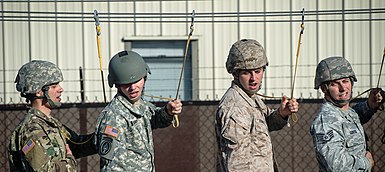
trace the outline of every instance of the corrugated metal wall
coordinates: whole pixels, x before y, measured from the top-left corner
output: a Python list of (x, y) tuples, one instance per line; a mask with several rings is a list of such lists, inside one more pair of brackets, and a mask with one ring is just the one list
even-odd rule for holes
[[(198, 90), (198, 100), (219, 99), (230, 84), (231, 75), (227, 74), (224, 66), (229, 49), (236, 40), (243, 38), (253, 38), (262, 43), (266, 49), (270, 64), (266, 73), (263, 87), (260, 92), (269, 95), (290, 95), (301, 20), (300, 11), (305, 7), (305, 29), (302, 40), (294, 97), (318, 97), (318, 92), (313, 89), (315, 68), (319, 60), (332, 55), (343, 55), (351, 62), (359, 80), (355, 87), (355, 94), (376, 86), (385, 42), (385, 1), (369, 0), (362, 1), (334, 0), (229, 0), (142, 1), (68, 1), (0, 1), (1, 14), (0, 19), (0, 103), (21, 102), (13, 82), (18, 68), (23, 64), (33, 59), (46, 59), (58, 64), (63, 71), (65, 80), (62, 85), (65, 89), (64, 100), (69, 102), (80, 101), (79, 67), (85, 68), (85, 93), (89, 102), (101, 102), (103, 98), (97, 54), (95, 27), (92, 13), (95, 9), (99, 11), (102, 32), (101, 40), (103, 63), (106, 79), (108, 59), (117, 52), (124, 49), (123, 37), (160, 37), (187, 37), (190, 24), (190, 12), (196, 10), (194, 37), (197, 41), (196, 54), (198, 64), (194, 70), (199, 71), (199, 75), (192, 79), (200, 82), (194, 89)], [(116, 89), (107, 89), (108, 101), (114, 94)], [(380, 86), (384, 86), (385, 80), (382, 78)]]

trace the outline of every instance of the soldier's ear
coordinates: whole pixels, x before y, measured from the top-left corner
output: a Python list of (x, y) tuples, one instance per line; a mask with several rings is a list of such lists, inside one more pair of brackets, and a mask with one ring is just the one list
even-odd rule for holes
[(328, 85), (329, 84), (325, 83), (320, 86), (321, 90), (323, 93), (327, 93), (328, 89)]
[(40, 97), (44, 96), (44, 92), (41, 90), (39, 90), (36, 94), (35, 92), (36, 97)]

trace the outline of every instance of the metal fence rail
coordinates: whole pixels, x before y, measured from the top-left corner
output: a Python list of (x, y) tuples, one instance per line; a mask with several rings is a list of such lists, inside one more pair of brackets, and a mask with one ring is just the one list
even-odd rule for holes
[[(180, 119), (180, 128), (174, 128), (170, 127), (163, 129), (154, 130), (155, 158), (157, 171), (179, 172), (182, 168), (184, 172), (215, 171), (215, 154), (216, 150), (214, 125), (215, 115), (215, 111), (217, 107), (218, 101), (203, 101), (187, 102), (186, 100)], [(299, 119), (298, 123), (294, 123), (290, 128), (286, 127), (280, 131), (272, 132), (271, 134), (275, 155), (281, 171), (287, 172), (304, 171), (318, 171), (317, 161), (316, 161), (309, 129), (315, 114), (322, 102), (322, 99), (305, 99), (300, 101), (300, 108), (298, 113)], [(59, 109), (53, 111), (54, 116), (58, 118), (61, 122), (74, 130), (83, 134), (93, 132), (97, 117), (106, 104), (100, 103), (66, 103)], [(0, 157), (0, 171), (9, 171), (8, 165), (7, 146), (9, 142), (9, 138), (12, 131), (24, 116), (27, 110), (24, 104), (0, 105), (0, 120), (3, 121), (0, 125), (0, 131), (3, 133), (0, 138), (0, 153), (4, 155)], [(364, 127), (370, 139), (369, 144), (370, 149), (373, 154), (375, 162), (375, 171), (380, 171), (385, 168), (385, 163), (383, 160), (385, 157), (384, 146), (381, 142), (385, 118), (385, 112), (382, 111), (377, 113)], [(99, 171), (99, 159), (98, 154), (79, 160), (79, 171)], [(265, 101), (269, 107), (278, 107), (279, 101)], [(164, 106), (165, 102), (153, 102), (158, 106)], [(362, 101), (361, 98), (355, 101)]]

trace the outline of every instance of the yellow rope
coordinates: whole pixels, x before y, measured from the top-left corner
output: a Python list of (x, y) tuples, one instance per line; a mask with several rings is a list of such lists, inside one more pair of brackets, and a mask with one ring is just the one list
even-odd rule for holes
[(86, 140), (87, 141), (81, 142), (76, 142), (71, 140), (68, 136), (65, 131), (62, 130), (61, 132), (65, 137), (66, 139), (72, 143), (77, 145), (81, 145), (86, 143), (90, 141), (93, 137), (94, 133), (93, 132), (92, 136), (89, 136), (91, 137)]
[(143, 96), (150, 97), (151, 98), (155, 98), (163, 100), (167, 100), (170, 101), (174, 99), (170, 98), (158, 96), (149, 95), (143, 94)]
[[(183, 73), (187, 56), (190, 40), (192, 34), (194, 30), (194, 24), (195, 10), (192, 11), (191, 19), (192, 19), (190, 27), (190, 33), (189, 33), (185, 49), (184, 58), (181, 71), (178, 85), (175, 99), (178, 99), (179, 91), (181, 83)], [(172, 124), (174, 128), (180, 127), (179, 126), (179, 121), (178, 114), (174, 114), (173, 119), (173, 120)]]
[[(297, 69), (299, 56), (301, 43), (301, 40), (304, 29), (304, 7), (302, 10), (302, 22), (300, 26), (301, 28), (298, 40), (297, 50), (296, 55), (296, 60), (294, 73), (292, 86), (291, 95), (291, 99), (293, 99), (294, 93), (294, 89), (296, 78)], [(296, 113), (292, 113), (291, 116), (292, 121), (296, 123), (298, 121), (298, 117), (297, 117)], [(290, 119), (290, 116), (289, 117)]]
[(103, 92), (104, 101), (106, 104), (106, 95), (104, 83), (104, 77), (102, 65), (102, 58), (100, 44), (100, 39), (101, 31), (99, 19), (97, 10), (94, 10), (94, 17), (96, 29), (96, 35), (97, 45), (97, 49), (99, 61), (99, 67), (101, 75), (102, 84)]

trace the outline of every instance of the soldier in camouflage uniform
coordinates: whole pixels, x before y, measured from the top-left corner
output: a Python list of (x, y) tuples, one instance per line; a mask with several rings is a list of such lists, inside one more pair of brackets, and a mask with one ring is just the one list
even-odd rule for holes
[[(8, 151), (10, 171), (77, 171), (77, 163), (74, 157), (80, 157), (95, 154), (96, 150), (91, 141), (81, 145), (73, 143), (83, 142), (92, 138), (93, 134), (89, 135), (80, 136), (66, 127), (59, 121), (51, 115), (52, 109), (60, 106), (61, 96), (63, 89), (59, 84), (63, 79), (60, 69), (53, 63), (46, 61), (34, 60), (22, 66), (19, 70), (15, 81), (17, 91), (21, 92), (21, 96), (26, 98), (27, 102), (31, 102), (31, 107), (26, 116), (16, 128), (13, 132), (10, 141)], [(67, 142), (71, 140), (71, 148)], [(72, 153), (71, 149), (76, 151)]]
[(344, 57), (330, 57), (321, 61), (317, 66), (315, 80), (315, 89), (320, 89), (324, 94), (324, 101), (313, 122), (310, 130), (312, 137), (317, 160), (319, 164), (319, 171), (325, 171), (329, 172), (336, 171), (371, 171), (374, 165), (374, 161), (372, 155), (368, 150), (365, 141), (365, 134), (362, 125), (370, 120), (373, 115), (383, 103), (384, 92), (379, 88), (371, 90), (368, 100), (357, 104), (350, 108), (349, 103), (352, 97), (352, 93), (353, 83), (357, 81), (356, 77), (350, 64)]
[(224, 172), (232, 171), (233, 172), (254, 172), (256, 171), (271, 172), (277, 169), (273, 156), (273, 150), (269, 132), (282, 129), (287, 123), (289, 115), (298, 111), (298, 104), (295, 98), (290, 100), (285, 96), (283, 96), (279, 109), (270, 109), (256, 94), (260, 88), (264, 71), (268, 65), (268, 61), (263, 48), (258, 41), (248, 39), (244, 39), (234, 43), (230, 49), (226, 64), (226, 69), (234, 78), (229, 89), (225, 93), (220, 102), (216, 114), (216, 134), (218, 150), (217, 157), (217, 171)]
[(132, 51), (122, 51), (113, 56), (109, 63), (109, 68), (108, 83), (111, 88), (114, 84), (117, 89), (117, 94), (101, 113), (97, 121), (96, 131), (97, 135), (95, 142), (97, 146), (100, 157), (100, 171), (155, 172), (154, 153), (154, 149), (152, 133), (152, 129), (168, 127), (172, 122), (173, 118), (172, 114), (180, 114), (182, 107), (180, 100), (169, 101), (164, 108), (157, 107), (141, 98), (147, 76), (150, 71), (149, 67), (140, 55)]

